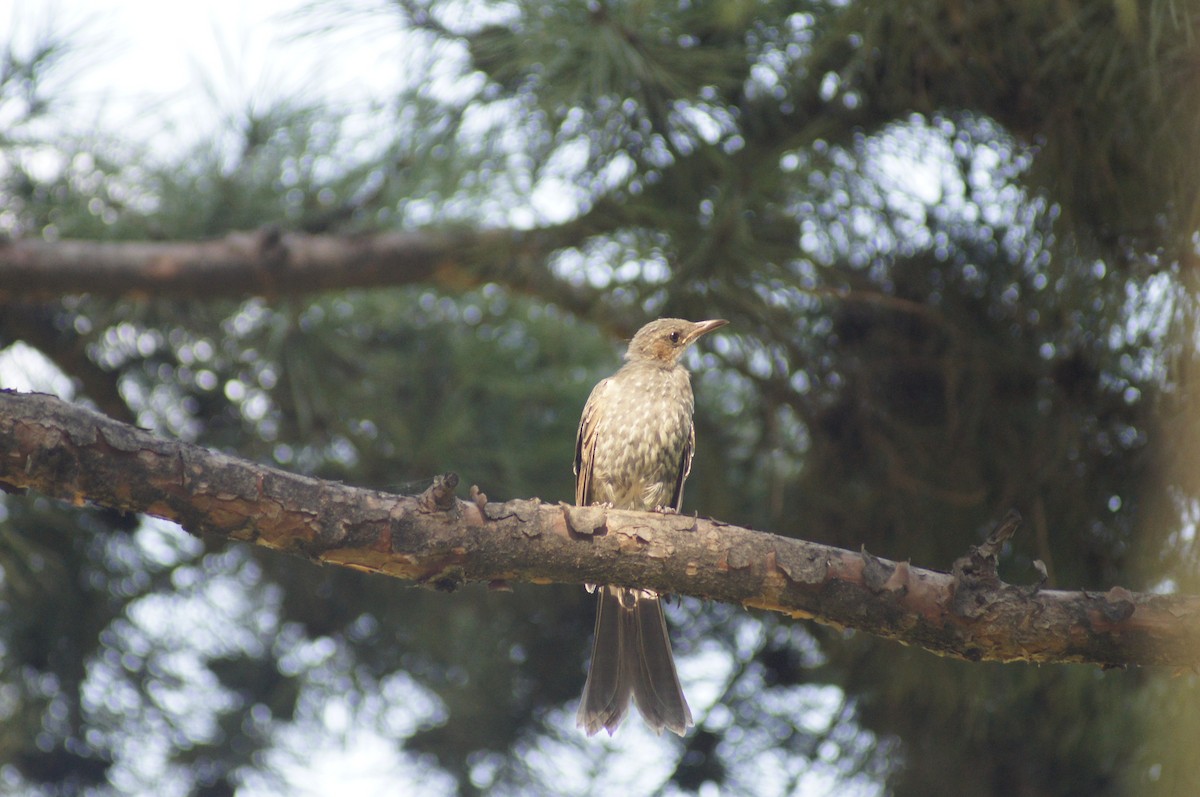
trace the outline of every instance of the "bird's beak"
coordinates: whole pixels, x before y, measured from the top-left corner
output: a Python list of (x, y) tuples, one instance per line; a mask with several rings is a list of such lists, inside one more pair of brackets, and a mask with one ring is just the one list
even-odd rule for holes
[(720, 319), (713, 319), (696, 323), (688, 336), (687, 344), (691, 344), (702, 336), (714, 330), (729, 324), (728, 320)]

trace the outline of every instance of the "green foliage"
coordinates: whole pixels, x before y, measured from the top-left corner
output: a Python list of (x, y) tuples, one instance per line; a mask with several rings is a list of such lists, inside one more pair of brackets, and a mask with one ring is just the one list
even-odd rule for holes
[(1071, 233), (1086, 241), (1096, 240), (1109, 251), (1122, 240), (1135, 239), (1143, 252), (1165, 243), (1177, 257), (1185, 252), (1200, 215), (1194, 187), (1200, 179), (1200, 164), (1195, 157), (1200, 100), (1189, 77), (1196, 67), (1196, 6), (1165, 0), (1151, 2), (977, 3), (968, 9), (934, 0), (885, 4), (850, 4), (840, 21), (843, 33), (860, 37), (856, 55), (840, 72), (846, 92), (857, 92), (895, 114), (969, 108), (993, 118), (1039, 149), (1031, 181), (1047, 189), (1061, 208)]

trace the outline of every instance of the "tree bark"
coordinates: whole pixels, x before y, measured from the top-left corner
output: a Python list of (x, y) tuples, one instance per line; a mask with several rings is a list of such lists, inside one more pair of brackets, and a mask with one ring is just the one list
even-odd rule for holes
[(869, 633), (969, 661), (1195, 666), (1200, 663), (1200, 597), (1134, 593), (1117, 586), (1105, 592), (1045, 590), (1004, 584), (994, 573), (999, 546), (1016, 525), (1009, 522), (946, 573), (696, 517), (542, 503), (538, 499), (491, 503), (473, 488), (469, 502), (454, 497), (457, 477), (449, 474), (420, 496), (395, 495), (297, 475), (184, 443), (166, 440), (50, 396), (0, 391), (0, 486), (10, 491), (34, 490), (80, 505), (87, 502), (174, 520), (190, 533), (214, 535), (302, 555), (319, 562), (402, 578), (439, 589), (453, 590), (464, 583), (615, 583), (733, 603)]
[(568, 224), (530, 231), (502, 230), (441, 233), (426, 231), (347, 235), (313, 235), (268, 228), (205, 241), (173, 242), (67, 240), (49, 241), (34, 239), (0, 242), (0, 302), (46, 300), (84, 293), (111, 298), (235, 298), (298, 295), (331, 290), (426, 283), (461, 289), (496, 281), (520, 292), (527, 291), (577, 312), (594, 305), (592, 294), (556, 279), (544, 264), (550, 252), (578, 242), (590, 229), (586, 218)]

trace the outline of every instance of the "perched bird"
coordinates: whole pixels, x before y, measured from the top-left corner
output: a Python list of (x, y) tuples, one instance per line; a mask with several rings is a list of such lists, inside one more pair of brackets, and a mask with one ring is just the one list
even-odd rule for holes
[[(684, 482), (689, 474), (694, 446), (693, 397), (689, 375), (679, 361), (687, 347), (703, 335), (728, 323), (723, 319), (695, 322), (677, 319), (660, 319), (644, 325), (631, 340), (621, 369), (595, 386), (584, 408), (578, 432), (574, 464), (577, 505), (608, 504), (619, 509), (677, 511), (681, 506)], [(649, 726), (659, 734), (665, 728), (682, 736), (693, 721), (679, 683), (659, 595), (649, 590), (605, 585), (600, 588), (591, 661), (576, 723), (590, 735), (604, 728), (611, 734), (626, 715), (631, 698)]]

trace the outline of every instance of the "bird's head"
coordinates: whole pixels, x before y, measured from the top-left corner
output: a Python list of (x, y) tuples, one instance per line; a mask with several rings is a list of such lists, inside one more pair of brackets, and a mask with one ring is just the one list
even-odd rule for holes
[(634, 336), (630, 342), (625, 359), (631, 361), (645, 361), (673, 365), (677, 362), (689, 345), (708, 332), (728, 324), (727, 320), (719, 319), (696, 322), (679, 319), (666, 318), (653, 321), (642, 327)]

